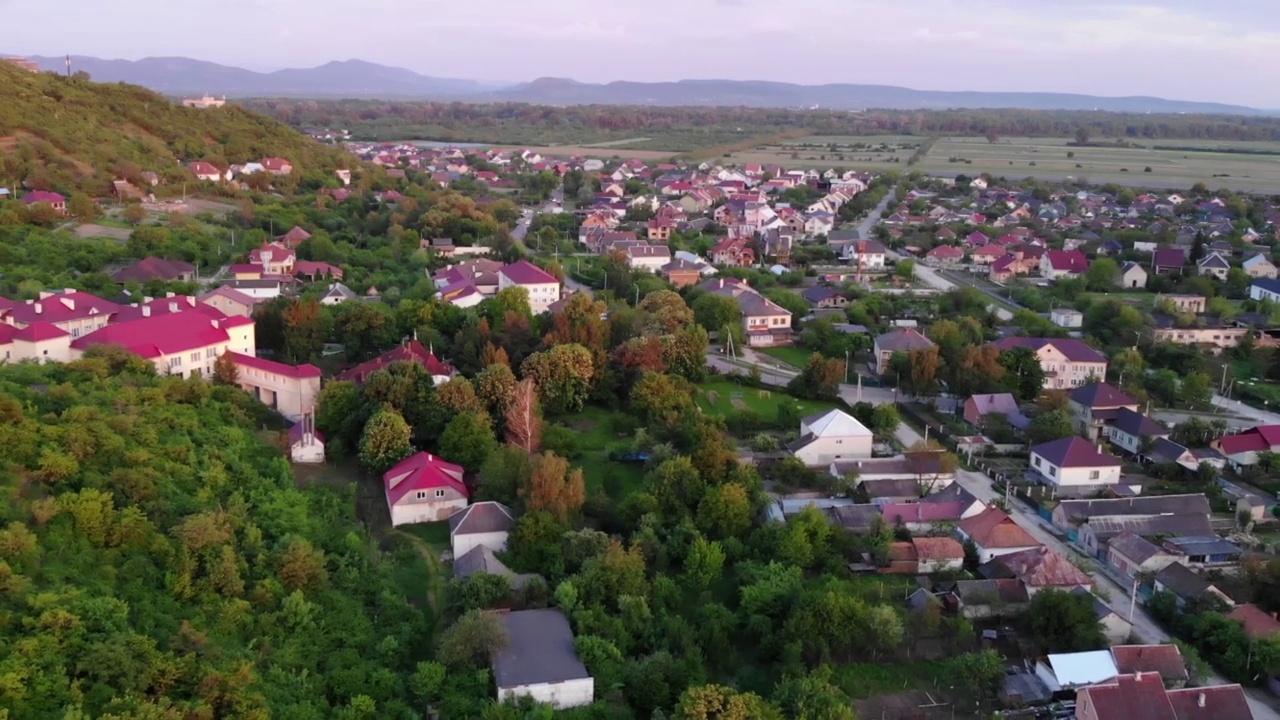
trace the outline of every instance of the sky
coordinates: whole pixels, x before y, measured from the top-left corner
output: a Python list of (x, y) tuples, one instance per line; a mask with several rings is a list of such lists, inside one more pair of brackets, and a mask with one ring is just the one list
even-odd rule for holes
[(703, 0), (110, 0), (63, 0), (59, 3), (0, 0), (0, 52), (23, 55), (80, 55), (128, 59), (172, 54), (258, 70), (311, 66), (354, 58), (411, 69), (432, 76), (513, 82), (553, 75), (588, 82), (706, 79), (770, 80), (812, 84), (841, 82), (898, 85), (916, 89), (1069, 92), (1111, 96), (1146, 95), (1280, 109), (1280, 8), (1275, 0)]

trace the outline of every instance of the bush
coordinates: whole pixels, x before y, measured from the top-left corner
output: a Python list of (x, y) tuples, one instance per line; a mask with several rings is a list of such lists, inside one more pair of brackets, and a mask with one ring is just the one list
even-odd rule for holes
[(583, 452), (578, 434), (569, 428), (562, 425), (551, 425), (544, 429), (542, 435), (542, 449), (556, 454), (567, 459), (574, 460), (580, 458)]

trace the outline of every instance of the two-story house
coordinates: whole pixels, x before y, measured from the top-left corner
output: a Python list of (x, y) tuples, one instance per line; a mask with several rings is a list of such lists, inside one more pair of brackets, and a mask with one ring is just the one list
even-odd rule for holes
[(718, 278), (705, 281), (697, 287), (701, 290), (736, 300), (742, 313), (742, 325), (749, 346), (764, 347), (789, 344), (792, 340), (791, 313), (775, 303), (762, 296), (745, 281), (732, 278)]
[(1117, 388), (1105, 382), (1097, 382), (1077, 388), (1070, 393), (1068, 405), (1078, 432), (1093, 441), (1106, 434), (1105, 426), (1116, 418), (1119, 410), (1124, 409), (1136, 412), (1139, 406), (1135, 400)]
[(1080, 250), (1049, 250), (1045, 254), (1040, 263), (1041, 276), (1051, 280), (1078, 277), (1088, 270), (1089, 262), (1085, 255)]
[(850, 415), (838, 409), (833, 409), (824, 413), (803, 418), (800, 423), (799, 438), (787, 447), (794, 456), (809, 466), (824, 466), (841, 459), (871, 458), (873, 435), (871, 431)]
[(1242, 267), (1246, 274), (1252, 278), (1259, 279), (1265, 278), (1274, 279), (1279, 275), (1276, 266), (1262, 254), (1257, 254), (1244, 261)]
[(513, 287), (521, 287), (527, 291), (531, 310), (535, 315), (544, 312), (561, 297), (561, 284), (557, 278), (541, 268), (525, 260), (516, 263), (502, 267), (498, 272), (498, 291)]
[(445, 520), (468, 506), (469, 492), (463, 480), (464, 469), (427, 452), (419, 452), (395, 465), (383, 475), (384, 493), (393, 526)]
[(1011, 337), (1000, 340), (993, 344), (1002, 352), (1023, 347), (1029, 348), (1034, 351), (1045, 374), (1045, 390), (1074, 388), (1106, 376), (1107, 358), (1081, 340), (1073, 339)]
[(1160, 423), (1133, 409), (1122, 407), (1116, 411), (1115, 415), (1108, 424), (1109, 438), (1112, 444), (1132, 455), (1142, 454), (1150, 442), (1160, 438), (1168, 438), (1171, 432)]
[(656, 273), (660, 272), (664, 266), (671, 262), (671, 250), (664, 245), (639, 244), (627, 247), (625, 251), (628, 263), (633, 269), (641, 269)]

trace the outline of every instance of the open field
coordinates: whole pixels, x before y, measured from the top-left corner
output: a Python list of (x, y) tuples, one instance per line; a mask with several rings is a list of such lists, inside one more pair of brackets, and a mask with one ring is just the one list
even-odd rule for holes
[[(1169, 141), (1142, 147), (1071, 147), (1065, 138), (1002, 138), (994, 144), (981, 137), (945, 137), (940, 139), (916, 167), (926, 172), (945, 175), (989, 173), (1012, 178), (1033, 177), (1056, 181), (1085, 178), (1093, 182), (1113, 182), (1139, 187), (1188, 188), (1200, 181), (1212, 188), (1226, 187), (1237, 191), (1280, 192), (1280, 155), (1251, 153), (1280, 153), (1280, 143)], [(1100, 138), (1094, 142), (1111, 142)]]
[(715, 380), (699, 384), (695, 401), (706, 413), (726, 416), (746, 410), (754, 411), (764, 420), (771, 421), (776, 417), (779, 404), (786, 402), (796, 406), (801, 416), (805, 416), (825, 411), (835, 407), (833, 403), (798, 399), (790, 396), (780, 389), (769, 390), (743, 386), (728, 380)]
[(755, 351), (798, 369), (802, 369), (807, 363), (812, 351), (802, 347), (794, 346), (782, 346), (778, 347), (759, 348)]
[(885, 135), (881, 136), (808, 136), (760, 146), (732, 154), (727, 160), (740, 165), (751, 163), (782, 165), (790, 169), (826, 169), (837, 167), (857, 169), (882, 170), (905, 168), (907, 161), (924, 140), (918, 137)]
[(606, 148), (648, 142), (652, 139), (645, 137), (642, 137), (587, 144), (586, 147)]

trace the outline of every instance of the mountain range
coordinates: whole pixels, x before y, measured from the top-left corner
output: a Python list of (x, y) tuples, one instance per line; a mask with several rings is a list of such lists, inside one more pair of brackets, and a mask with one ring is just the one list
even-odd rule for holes
[[(1014, 108), (1037, 110), (1096, 110), (1130, 112), (1215, 114), (1271, 114), (1250, 107), (1219, 103), (1173, 100), (1147, 96), (1105, 97), (1080, 94), (1033, 92), (932, 91), (884, 85), (850, 84), (806, 85), (766, 81), (686, 80), (675, 82), (615, 82), (595, 84), (560, 78), (541, 78), (525, 83), (503, 86), (471, 80), (435, 77), (359, 60), (336, 61), (312, 68), (259, 72), (182, 57), (145, 58), (134, 61), (72, 56), (72, 69), (86, 71), (98, 82), (131, 82), (166, 94), (208, 94), (236, 97), (276, 97), (426, 99), (566, 105), (742, 106), (767, 108), (883, 109)], [(33, 57), (43, 70), (65, 71), (64, 57)]]

